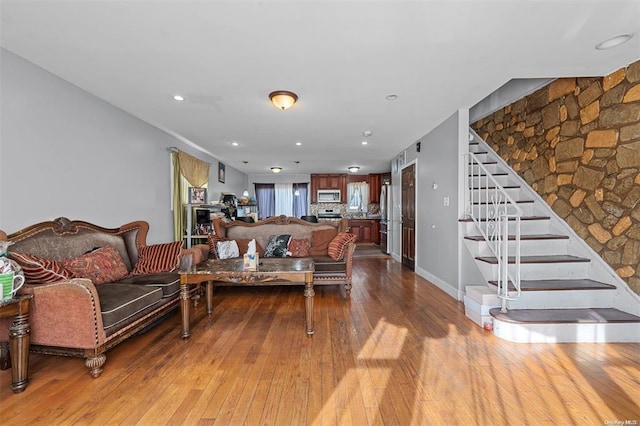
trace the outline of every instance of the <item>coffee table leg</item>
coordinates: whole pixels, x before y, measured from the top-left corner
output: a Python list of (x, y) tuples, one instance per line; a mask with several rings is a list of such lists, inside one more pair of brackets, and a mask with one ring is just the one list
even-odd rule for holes
[(188, 339), (190, 335), (189, 324), (189, 308), (190, 310), (189, 302), (188, 285), (186, 281), (185, 275), (181, 274), (180, 302), (181, 313), (182, 319), (182, 332), (181, 337), (184, 339)]
[(29, 354), (30, 332), (30, 326), (28, 320), (28, 313), (18, 314), (9, 330), (10, 343), (11, 347), (12, 377), (12, 389), (14, 393), (20, 393), (26, 388), (28, 381), (28, 364)]
[(305, 298), (306, 327), (306, 333), (310, 338), (314, 333), (313, 317), (314, 315), (314, 299), (315, 293), (313, 287), (313, 274), (309, 273), (306, 277), (304, 294)]
[(214, 282), (212, 281), (207, 281), (206, 284), (206, 294), (207, 308), (207, 312), (208, 314), (212, 314), (212, 309), (213, 305), (212, 303), (214, 286)]

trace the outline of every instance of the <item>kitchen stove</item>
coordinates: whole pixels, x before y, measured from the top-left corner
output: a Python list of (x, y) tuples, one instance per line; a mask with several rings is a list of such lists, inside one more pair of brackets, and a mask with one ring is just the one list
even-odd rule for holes
[(319, 220), (340, 220), (342, 217), (341, 213), (339, 209), (321, 208), (322, 209), (318, 209), (318, 211), (317, 216)]

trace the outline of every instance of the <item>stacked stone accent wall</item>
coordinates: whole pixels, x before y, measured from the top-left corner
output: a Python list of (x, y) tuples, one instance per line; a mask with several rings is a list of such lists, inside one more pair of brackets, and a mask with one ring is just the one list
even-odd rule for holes
[(633, 291), (640, 295), (640, 60), (603, 78), (567, 78), (559, 79), (531, 94), (472, 124), (477, 132), (587, 243), (625, 280)]

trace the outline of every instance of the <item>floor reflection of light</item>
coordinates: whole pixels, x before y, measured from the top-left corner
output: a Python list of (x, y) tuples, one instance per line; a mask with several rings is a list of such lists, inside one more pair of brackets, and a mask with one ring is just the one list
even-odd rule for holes
[[(366, 360), (387, 360), (391, 361), (399, 359), (408, 330), (388, 323), (383, 318), (380, 319), (371, 335), (358, 355), (358, 361), (362, 364), (362, 368), (352, 368), (344, 376), (314, 420), (313, 424), (321, 424), (323, 419), (332, 418), (336, 412), (336, 407), (349, 407), (353, 404), (362, 404), (365, 413), (371, 408), (379, 406), (382, 402), (388, 382), (392, 372), (393, 368), (389, 367), (376, 367), (366, 364)], [(358, 410), (339, 410), (345, 414), (338, 414), (338, 424), (361, 424), (361, 420), (366, 420), (366, 423), (373, 423), (373, 419), (354, 419), (351, 413)], [(352, 401), (351, 397), (360, 394), (351, 390), (360, 388), (361, 401)], [(347, 395), (348, 401), (343, 398)], [(375, 405), (370, 403), (375, 400)]]
[(383, 317), (379, 321), (371, 335), (365, 344), (358, 357), (360, 359), (399, 359), (408, 330), (386, 322)]

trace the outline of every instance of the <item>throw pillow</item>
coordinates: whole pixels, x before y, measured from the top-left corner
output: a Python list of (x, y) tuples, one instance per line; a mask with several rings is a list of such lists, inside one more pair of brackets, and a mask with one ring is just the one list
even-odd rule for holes
[(319, 255), (327, 255), (328, 245), (337, 234), (338, 233), (336, 229), (325, 229), (311, 232), (311, 246), (309, 252), (310, 256)]
[(180, 263), (180, 257), (182, 250), (182, 241), (175, 241), (177, 242), (166, 243), (140, 247), (138, 249), (138, 260), (132, 271), (132, 275), (138, 275), (167, 272), (171, 272), (177, 269)]
[(299, 258), (302, 257), (309, 257), (310, 239), (294, 239), (292, 238), (289, 244), (287, 255), (288, 256)]
[(274, 235), (270, 236), (267, 245), (265, 249), (264, 257), (286, 257), (287, 252), (291, 236), (290, 234), (282, 234), (278, 235)]
[(210, 257), (214, 259), (218, 259), (217, 247), (217, 243), (221, 241), (228, 241), (228, 239), (224, 237), (219, 236), (215, 234), (209, 234), (207, 240), (208, 241)]
[(27, 283), (32, 284), (42, 284), (55, 282), (64, 280), (74, 278), (74, 274), (63, 266), (61, 262), (42, 258), (31, 254), (14, 252), (10, 252), (9, 257), (17, 262), (21, 266)]
[(217, 253), (219, 259), (225, 259), (236, 258), (240, 256), (238, 245), (234, 239), (229, 241), (219, 241), (217, 244)]
[(96, 285), (109, 282), (114, 282), (127, 276), (128, 272), (127, 268), (122, 258), (117, 250), (111, 246), (105, 246), (83, 255), (70, 259), (63, 260), (61, 264), (78, 278), (88, 278)]
[(347, 247), (349, 243), (355, 242), (356, 236), (350, 233), (340, 232), (333, 239), (329, 244), (328, 249), (328, 255), (334, 260), (341, 260), (344, 256)]

